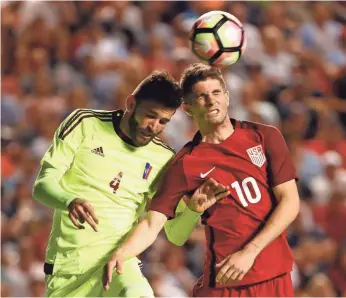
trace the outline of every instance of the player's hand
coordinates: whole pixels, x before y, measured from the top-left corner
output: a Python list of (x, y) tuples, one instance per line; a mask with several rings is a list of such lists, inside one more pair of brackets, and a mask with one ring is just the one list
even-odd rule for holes
[(222, 261), (216, 265), (216, 268), (221, 268), (216, 278), (216, 282), (218, 282), (222, 285), (234, 282), (240, 281), (251, 268), (253, 265), (258, 253), (252, 251), (248, 251), (244, 249), (230, 255)]
[(104, 266), (103, 275), (103, 286), (105, 291), (109, 290), (110, 285), (112, 281), (113, 271), (115, 268), (118, 274), (122, 274), (123, 268), (124, 259), (122, 255), (118, 250), (114, 251), (110, 259), (106, 265)]
[(80, 229), (86, 228), (82, 225), (85, 221), (88, 222), (91, 227), (97, 232), (97, 228), (98, 220), (95, 214), (92, 206), (87, 201), (77, 198), (70, 203), (68, 207), (69, 213), (69, 217), (72, 222), (76, 227)]
[(206, 181), (196, 190), (187, 203), (188, 208), (195, 212), (202, 213), (213, 205), (219, 200), (229, 195), (230, 194), (229, 187), (215, 181), (215, 180), (211, 178)]

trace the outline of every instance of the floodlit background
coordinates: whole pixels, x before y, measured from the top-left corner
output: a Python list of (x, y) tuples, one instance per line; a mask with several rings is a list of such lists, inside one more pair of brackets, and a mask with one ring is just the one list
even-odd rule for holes
[[(248, 38), (247, 50), (239, 63), (224, 72), (231, 99), (230, 114), (238, 119), (256, 121), (277, 126), (284, 134), (300, 176), (301, 212), (288, 231), (288, 239), (295, 255), (295, 266), (292, 275), (297, 296), (346, 296), (346, 108), (346, 2), (313, 3), (309, 2), (176, 2), (85, 2), (1, 1), (1, 72), (2, 76), (1, 103), (1, 160), (2, 164), (1, 237), (1, 296), (44, 296), (43, 262), (53, 211), (32, 200), (31, 189), (39, 167), (39, 161), (49, 146), (55, 130), (63, 119), (76, 108), (123, 109), (125, 98), (144, 77), (155, 69), (166, 69), (179, 79), (182, 69), (195, 60), (188, 48), (188, 32), (194, 20), (204, 12), (216, 9), (228, 11), (243, 21)], [(187, 296), (193, 284), (202, 273), (205, 252), (203, 227), (198, 227), (185, 247), (176, 247), (168, 243), (163, 234), (143, 256), (145, 273), (158, 296)], [(197, 126), (179, 110), (162, 137), (178, 151), (194, 134)]]

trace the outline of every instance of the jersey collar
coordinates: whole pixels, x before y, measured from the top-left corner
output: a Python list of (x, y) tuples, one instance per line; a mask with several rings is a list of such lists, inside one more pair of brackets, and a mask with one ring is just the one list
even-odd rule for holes
[(121, 131), (120, 127), (120, 123), (122, 118), (124, 114), (124, 111), (120, 110), (117, 110), (112, 112), (112, 120), (114, 129), (117, 135), (126, 143), (132, 146), (137, 147), (131, 139)]
[[(201, 143), (202, 139), (202, 137), (200, 131), (197, 131), (197, 132), (194, 136), (192, 140), (192, 145), (195, 146), (199, 145)], [(235, 130), (238, 126), (239, 128), (239, 121), (235, 120), (237, 119), (230, 118), (231, 123), (234, 129)]]

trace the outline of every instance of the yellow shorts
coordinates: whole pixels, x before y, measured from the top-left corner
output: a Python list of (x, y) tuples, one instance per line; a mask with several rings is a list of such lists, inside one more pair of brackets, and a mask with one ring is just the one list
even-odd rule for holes
[(147, 280), (142, 273), (139, 265), (140, 261), (136, 258), (133, 258), (125, 261), (122, 275), (118, 275), (114, 270), (112, 282), (108, 291), (104, 291), (102, 282), (103, 270), (103, 266), (89, 270), (91, 271), (80, 275), (46, 275), (46, 297), (154, 297), (153, 291)]

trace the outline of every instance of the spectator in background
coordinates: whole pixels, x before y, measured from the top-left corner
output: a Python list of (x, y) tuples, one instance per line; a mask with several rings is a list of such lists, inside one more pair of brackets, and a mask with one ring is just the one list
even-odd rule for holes
[(330, 273), (331, 280), (335, 286), (337, 295), (341, 297), (345, 297), (346, 295), (346, 242), (340, 246), (334, 263), (330, 270), (329, 275)]
[(284, 86), (288, 86), (291, 82), (292, 77), (291, 75), (292, 71), (292, 67), (295, 62), (295, 57), (286, 51), (286, 47), (285, 40), (281, 31), (277, 27), (273, 26), (268, 26), (263, 29), (263, 34), (264, 54), (261, 56), (260, 61), (262, 68), (262, 74), (268, 78), (273, 85)]
[[(241, 120), (245, 120), (252, 121), (251, 116), (257, 114), (261, 120), (260, 122), (270, 125), (273, 125), (280, 128), (280, 116), (276, 107), (271, 103), (262, 99), (260, 96), (261, 95), (255, 87), (255, 84), (249, 82), (249, 83), (244, 84), (242, 91), (242, 105), (243, 106), (232, 112), (233, 115), (236, 115), (237, 119)], [(232, 107), (229, 109), (232, 110)]]
[(152, 46), (150, 46), (153, 38), (160, 40), (162, 43), (162, 47), (165, 53), (169, 54), (173, 50), (175, 46), (175, 38), (172, 27), (162, 21), (161, 17), (163, 12), (169, 7), (169, 3), (160, 1), (161, 2), (150, 2), (143, 6), (142, 13), (142, 25), (139, 31), (137, 36), (139, 44), (139, 48), (144, 55), (151, 55)]
[[(174, 246), (170, 243), (163, 254), (162, 258), (162, 262), (164, 266), (165, 271), (161, 273), (162, 287), (166, 287), (166, 289), (161, 289), (159, 296), (189, 296), (192, 290), (193, 285), (197, 280), (186, 266), (186, 262), (185, 258), (184, 249), (180, 247)], [(172, 292), (168, 290), (170, 288), (175, 288), (176, 293)]]
[(341, 33), (342, 27), (340, 23), (333, 20), (330, 5), (329, 3), (317, 2), (312, 5), (312, 18), (302, 26), (300, 34), (305, 48), (312, 51), (324, 59), (332, 58), (329, 54), (339, 49), (340, 45), (339, 40)]
[(128, 55), (128, 50), (124, 40), (120, 33), (109, 34), (112, 32), (107, 32), (107, 28), (104, 27), (101, 21), (95, 21), (90, 27), (90, 40), (79, 48), (76, 54), (79, 59), (84, 59), (88, 56), (91, 56), (96, 72), (92, 79), (92, 84), (95, 90), (95, 98), (100, 105), (107, 105), (109, 102), (114, 88), (118, 88), (121, 84), (123, 78), (122, 77), (121, 71), (119, 71), (125, 62)]
[[(339, 119), (343, 126), (343, 130), (345, 137), (346, 135), (346, 66), (345, 66), (339, 70), (339, 73), (334, 82), (333, 91), (333, 92), (336, 97), (334, 100), (334, 104), (335, 108), (338, 113)], [(344, 48), (344, 52), (346, 52), (346, 30), (344, 30), (344, 42), (343, 40)]]
[[(300, 186), (300, 190), (307, 190), (309, 185), (313, 179), (317, 176), (321, 175), (323, 171), (323, 165), (321, 160), (319, 156), (314, 152), (305, 148), (304, 143), (299, 136), (299, 135), (293, 135), (287, 134), (287, 144), (290, 151), (293, 159), (296, 166), (299, 179), (298, 184)], [(303, 194), (306, 195), (306, 193)]]
[[(166, 130), (164, 135), (164, 139), (168, 141), (171, 140), (171, 145), (175, 150), (179, 150), (181, 148), (189, 141), (196, 131), (196, 127), (190, 116), (188, 116), (181, 108), (176, 111), (175, 117), (167, 124)], [(172, 74), (178, 81), (182, 72), (189, 64), (194, 62), (195, 59), (192, 53), (188, 48), (184, 47), (177, 47), (171, 54), (172, 65), (173, 69)]]
[(342, 183), (346, 180), (346, 170), (342, 168), (343, 161), (341, 155), (334, 151), (326, 151), (322, 156), (322, 162), (324, 167), (324, 171), (310, 180), (309, 187), (312, 193), (313, 203), (318, 204), (326, 205), (330, 201), (334, 191), (341, 187)]
[(306, 147), (314, 151), (320, 155), (327, 151), (335, 151), (339, 153), (342, 159), (342, 162), (344, 169), (346, 165), (346, 141), (344, 137), (344, 132), (342, 127), (336, 116), (336, 114), (331, 112), (323, 103), (319, 108), (318, 117), (318, 130), (316, 136), (312, 138), (306, 142)]

